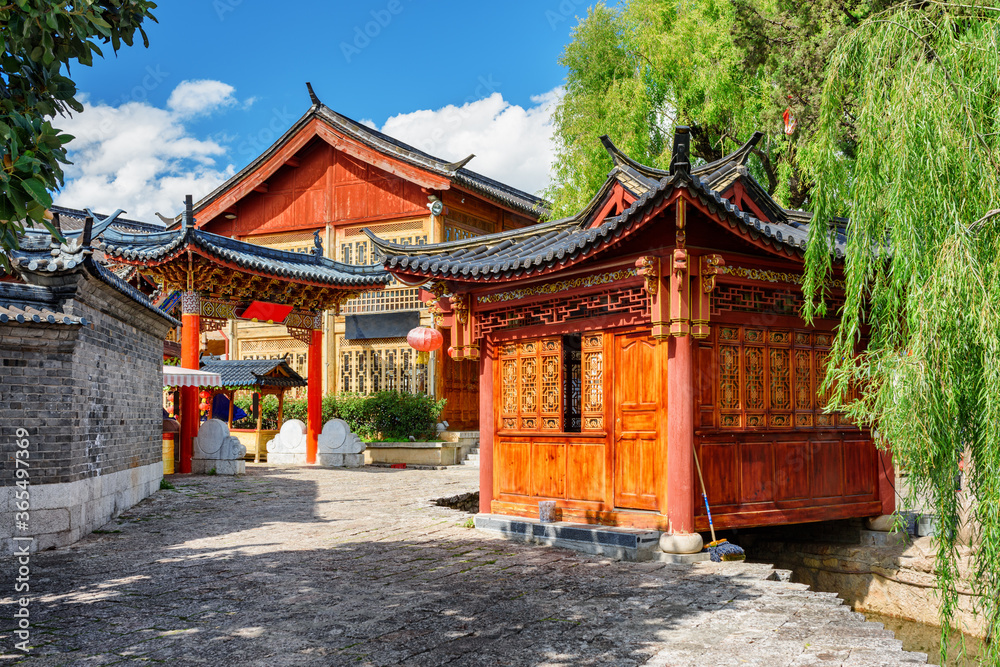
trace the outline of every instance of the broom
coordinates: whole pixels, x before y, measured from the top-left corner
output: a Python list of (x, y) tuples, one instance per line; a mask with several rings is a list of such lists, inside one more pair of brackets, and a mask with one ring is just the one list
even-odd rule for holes
[(701, 469), (696, 449), (694, 451), (694, 457), (701, 487), (702, 495), (705, 506), (709, 524), (712, 541), (706, 546), (706, 550), (709, 552), (711, 561), (715, 562), (730, 561), (741, 561), (746, 559), (744, 550), (738, 546), (729, 542), (725, 539), (717, 540), (715, 533)]

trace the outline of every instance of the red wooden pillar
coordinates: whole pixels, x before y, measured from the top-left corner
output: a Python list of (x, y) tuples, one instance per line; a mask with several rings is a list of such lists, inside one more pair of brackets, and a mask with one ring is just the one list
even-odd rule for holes
[(493, 447), (496, 424), (494, 414), (493, 386), (494, 382), (493, 363), (493, 346), (488, 344), (483, 340), (479, 363), (480, 369), (479, 419), (480, 437), (479, 453), (480, 457), (480, 499), (479, 512), (484, 513), (491, 513), (491, 505), (493, 493)]
[[(196, 292), (184, 292), (182, 298), (181, 367), (198, 370), (200, 354), (200, 295)], [(199, 425), (199, 392), (196, 386), (185, 386), (180, 389), (181, 409), (181, 422), (179, 468), (179, 473), (190, 473), (192, 469), (193, 441), (197, 434)]]
[(322, 349), (323, 335), (322, 330), (317, 328), (312, 330), (308, 353), (307, 402), (307, 425), (306, 464), (315, 464), (317, 460), (318, 444), (318, 436), (322, 427)]
[(667, 436), (667, 459), (668, 481), (667, 490), (668, 519), (671, 533), (694, 533), (694, 430), (693, 341), (691, 335), (673, 336), (669, 342), (667, 409), (669, 417)]

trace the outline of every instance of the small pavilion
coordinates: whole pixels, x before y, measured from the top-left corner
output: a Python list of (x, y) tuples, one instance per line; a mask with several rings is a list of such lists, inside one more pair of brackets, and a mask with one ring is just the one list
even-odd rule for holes
[[(271, 249), (196, 229), (192, 198), (188, 195), (180, 229), (154, 233), (129, 233), (110, 228), (102, 230), (96, 245), (110, 261), (137, 266), (161, 285), (162, 291), (180, 290), (181, 294), (182, 327), (181, 338), (181, 367), (198, 370), (201, 332), (221, 329), (230, 318), (284, 325), (290, 335), (308, 344), (308, 400), (307, 463), (315, 463), (320, 429), (322, 390), (322, 310), (338, 311), (342, 303), (365, 292), (384, 288), (391, 278), (381, 266), (352, 266), (324, 258), (318, 235), (311, 254)], [(181, 388), (181, 422), (180, 473), (191, 473), (194, 438), (199, 428), (198, 387)]]
[(234, 419), (235, 394), (239, 391), (252, 391), (257, 398), (256, 426), (253, 431), (239, 431), (234, 434), (247, 446), (248, 457), (252, 453), (255, 462), (260, 462), (262, 451), (267, 441), (276, 434), (278, 430), (262, 429), (262, 411), (261, 399), (267, 395), (275, 395), (278, 401), (278, 412), (276, 429), (280, 429), (283, 419), (284, 396), (287, 390), (297, 387), (307, 386), (307, 382), (289, 365), (286, 359), (224, 360), (210, 357), (202, 359), (202, 371), (217, 373), (221, 380), (219, 385), (221, 389), (214, 390), (211, 403), (214, 410), (215, 402), (215, 395), (225, 395), (228, 400), (228, 412), (227, 423), (231, 431)]

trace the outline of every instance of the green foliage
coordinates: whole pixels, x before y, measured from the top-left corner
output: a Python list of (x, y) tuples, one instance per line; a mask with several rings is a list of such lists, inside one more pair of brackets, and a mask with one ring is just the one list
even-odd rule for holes
[(445, 404), (445, 400), (437, 401), (427, 395), (385, 391), (372, 395), (366, 402), (370, 420), (367, 425), (371, 435), (390, 440), (401, 440), (413, 436), (419, 440), (434, 436), (436, 432), (436, 425)]
[(166, 478), (162, 478), (159, 486), (160, 490), (174, 490), (175, 488)]
[[(873, 426), (892, 451), (896, 465), (908, 472), (913, 493), (929, 498), (938, 517), (937, 566), (945, 641), (958, 600), (957, 544), (960, 515), (955, 483), (964, 456), (969, 490), (976, 500), (973, 510), (975, 575), (970, 582), (989, 632), (986, 663), (1000, 665), (1000, 341), (1000, 91), (1000, 11), (971, 4), (936, 2), (899, 6), (874, 15), (850, 32), (835, 49), (823, 88), (817, 132), (803, 155), (803, 163), (816, 183), (813, 198), (818, 221), (840, 214), (851, 217), (844, 269), (847, 298), (826, 384), (836, 389), (832, 407), (844, 406), (857, 421)], [(804, 289), (810, 301), (808, 315), (819, 314), (832, 270), (827, 229), (815, 223), (811, 226)], [(842, 390), (854, 382), (863, 388), (862, 399), (848, 403)], [(850, 117), (852, 137), (845, 136), (844, 117)], [(870, 340), (865, 351), (857, 352), (863, 334)], [(855, 151), (843, 150), (846, 141), (854, 142)]]
[[(15, 248), (25, 220), (41, 223), (53, 231), (44, 214), (52, 202), (50, 192), (63, 185), (63, 173), (60, 164), (68, 164), (65, 145), (73, 138), (53, 127), (49, 119), (56, 115), (82, 111), (75, 84), (68, 76), (71, 62), (91, 66), (94, 55), (103, 56), (99, 43), (110, 43), (115, 53), (125, 44), (131, 46), (136, 30), (147, 47), (149, 43), (141, 25), (146, 18), (156, 21), (151, 12), (157, 5), (149, 0), (88, 0), (58, 4), (46, 0), (21, 0), (0, 6), (0, 27), (4, 40), (4, 51), (0, 58), (0, 136), (3, 140), (3, 154), (0, 162), (0, 249)], [(6, 255), (0, 252), (0, 262), (7, 263)]]
[[(798, 166), (797, 145), (812, 134), (815, 124), (824, 67), (832, 47), (859, 20), (886, 1), (828, 0), (805, 2), (786, 0), (701, 0), (696, 2), (666, 3), (656, 0), (630, 0), (617, 7), (596, 4), (576, 27), (560, 61), (568, 70), (565, 95), (554, 114), (557, 145), (554, 184), (546, 194), (555, 204), (555, 215), (571, 215), (582, 208), (605, 180), (612, 164), (597, 138), (605, 133), (627, 154), (641, 162), (664, 169), (669, 167), (672, 129), (676, 124), (691, 126), (692, 154), (701, 163), (713, 161), (733, 150), (758, 130), (767, 133), (748, 165), (752, 173), (780, 201), (796, 209), (808, 199), (810, 185)], [(791, 137), (784, 135), (782, 113), (789, 106), (798, 120), (798, 131)]]
[[(351, 430), (365, 440), (406, 440), (411, 436), (421, 440), (435, 436), (437, 423), (445, 404), (445, 400), (437, 401), (427, 395), (385, 391), (370, 395), (352, 394), (328, 394), (322, 398), (322, 423), (338, 417), (349, 423)], [(262, 410), (262, 429), (278, 429), (278, 402), (275, 396), (265, 396), (261, 402)], [(307, 399), (285, 399), (283, 407), (284, 420), (297, 419), (308, 424)], [(256, 428), (256, 422), (252, 415), (252, 398), (248, 393), (236, 397), (236, 405), (247, 411), (248, 417), (233, 424), (234, 428)]]

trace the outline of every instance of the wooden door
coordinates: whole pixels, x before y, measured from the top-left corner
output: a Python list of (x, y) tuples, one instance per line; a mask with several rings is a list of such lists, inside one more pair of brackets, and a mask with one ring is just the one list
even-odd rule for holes
[(614, 484), (616, 508), (659, 510), (658, 494), (660, 463), (660, 452), (658, 426), (658, 411), (660, 407), (660, 388), (663, 384), (661, 374), (667, 371), (657, 365), (656, 342), (645, 332), (619, 334), (615, 338), (615, 364), (614, 369), (615, 399)]

